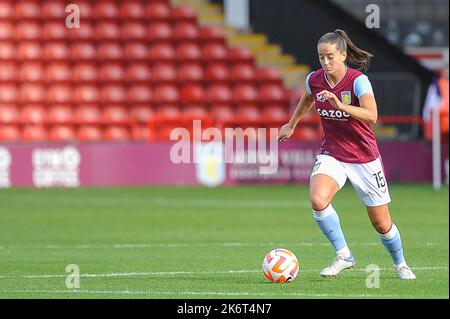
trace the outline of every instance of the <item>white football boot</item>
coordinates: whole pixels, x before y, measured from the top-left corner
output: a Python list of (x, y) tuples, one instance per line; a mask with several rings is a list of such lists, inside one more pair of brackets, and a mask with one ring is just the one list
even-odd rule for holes
[(398, 278), (403, 279), (409, 280), (416, 279), (416, 277), (412, 271), (408, 266), (404, 265), (405, 266), (395, 267), (396, 275), (397, 273)]
[(319, 274), (323, 277), (333, 277), (337, 276), (340, 272), (346, 269), (352, 269), (356, 263), (356, 261), (352, 254), (350, 257), (346, 258), (339, 256), (336, 257), (333, 261), (331, 265), (323, 269), (321, 273)]

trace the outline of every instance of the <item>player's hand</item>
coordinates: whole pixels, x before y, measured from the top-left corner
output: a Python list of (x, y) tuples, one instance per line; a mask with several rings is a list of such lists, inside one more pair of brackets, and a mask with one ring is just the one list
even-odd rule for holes
[(341, 110), (343, 106), (341, 102), (336, 96), (336, 95), (326, 90), (324, 90), (317, 94), (321, 95), (325, 100), (326, 100), (334, 107), (339, 110)]
[(278, 141), (282, 142), (287, 140), (293, 134), (294, 130), (294, 128), (288, 123), (281, 127), (278, 136)]

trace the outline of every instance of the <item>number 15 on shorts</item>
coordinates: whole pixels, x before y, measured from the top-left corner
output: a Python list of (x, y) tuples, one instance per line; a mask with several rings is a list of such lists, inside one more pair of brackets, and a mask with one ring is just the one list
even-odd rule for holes
[(386, 187), (386, 182), (382, 171), (380, 171), (371, 175), (375, 178), (375, 180), (379, 189), (382, 189)]

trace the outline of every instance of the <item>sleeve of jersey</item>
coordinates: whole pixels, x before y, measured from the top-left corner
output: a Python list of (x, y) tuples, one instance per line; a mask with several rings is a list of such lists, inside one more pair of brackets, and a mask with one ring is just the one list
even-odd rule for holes
[(367, 76), (365, 75), (360, 75), (355, 79), (354, 84), (354, 92), (358, 99), (363, 95), (368, 93), (373, 94), (373, 91), (372, 86)]
[(309, 74), (308, 75), (306, 78), (305, 88), (308, 95), (311, 96), (312, 94), (311, 89), (309, 83), (310, 76), (314, 73), (314, 71)]

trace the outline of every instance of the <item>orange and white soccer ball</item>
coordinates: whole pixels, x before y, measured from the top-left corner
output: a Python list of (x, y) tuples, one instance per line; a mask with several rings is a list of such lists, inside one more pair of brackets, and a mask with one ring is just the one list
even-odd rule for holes
[(262, 266), (265, 277), (269, 280), (273, 282), (282, 283), (286, 283), (290, 282), (295, 279), (298, 273), (299, 267), (299, 263), (297, 257), (290, 251), (286, 249), (281, 248), (277, 248), (270, 251), (265, 257), (263, 261)]

